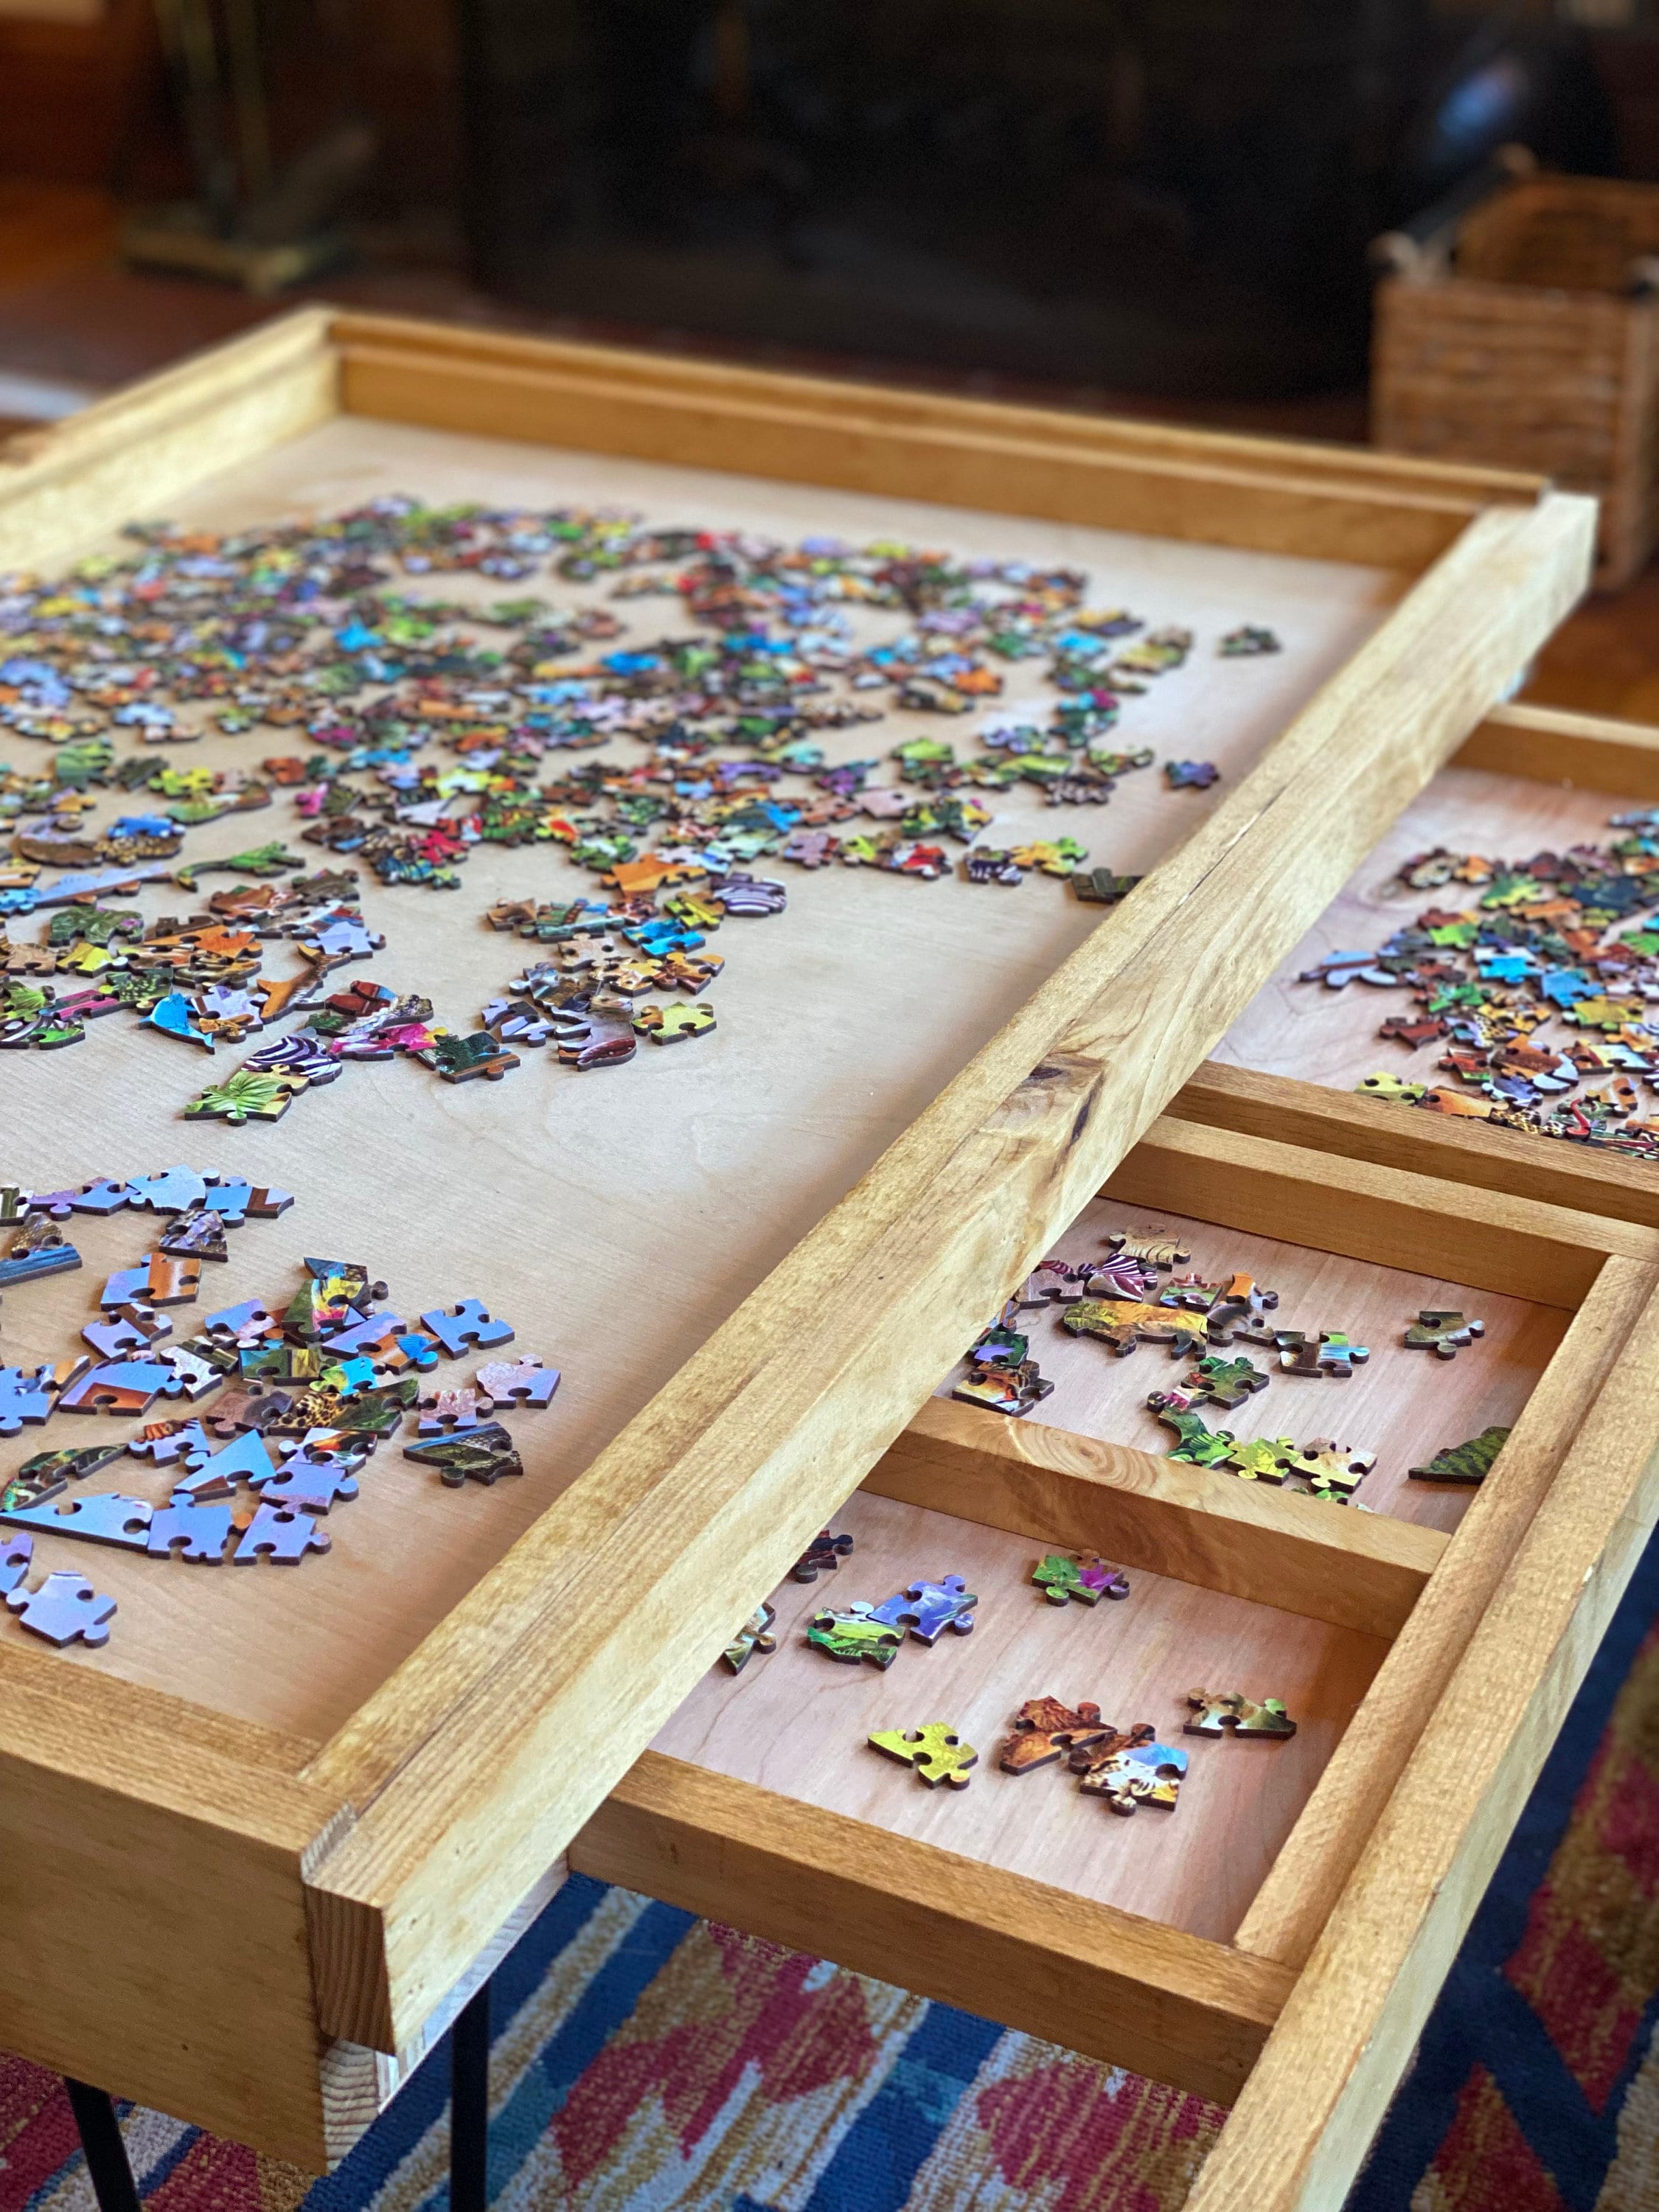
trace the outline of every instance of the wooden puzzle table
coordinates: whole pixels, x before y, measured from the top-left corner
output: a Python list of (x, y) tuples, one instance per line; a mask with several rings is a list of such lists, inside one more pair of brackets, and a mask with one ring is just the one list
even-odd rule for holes
[[(153, 1573), (124, 1553), (100, 1565), (124, 1632), (60, 1654), (0, 1634), (0, 1849), (11, 1899), (0, 1940), (0, 2045), (319, 2171), (339, 2157), (451, 2022), (470, 2104), (456, 2206), (480, 2202), (481, 1990), (568, 1867), (614, 1880), (1236, 2105), (1191, 2199), (1196, 2212), (1338, 2206), (1654, 1516), (1659, 1417), (1659, 1172), (1353, 1098), (1361, 1046), (1273, 994), (1397, 845), (1491, 798), (1528, 838), (1595, 813), (1557, 774), (1643, 797), (1655, 740), (1498, 708), (1586, 583), (1595, 510), (1530, 479), (307, 310), (137, 387), (0, 459), (0, 568), (51, 569), (145, 515), (222, 526), (334, 510), (397, 489), (437, 500), (627, 505), (665, 523), (909, 540), (1087, 568), (1091, 598), (1167, 622), (1270, 623), (1286, 650), (1243, 665), (1208, 657), (1136, 708), (1135, 739), (1216, 761), (1224, 778), (1205, 794), (1126, 787), (1077, 833), (1140, 886), (1103, 916), (1051, 883), (1005, 891), (836, 869), (790, 877), (790, 906), (730, 963), (716, 1036), (606, 1074), (527, 1062), (502, 1084), (437, 1085), (408, 1065), (358, 1072), (263, 1129), (179, 1121), (188, 1077), (141, 1027), (7, 1061), (7, 1176), (28, 1188), (179, 1159), (294, 1192), (290, 1212), (240, 1231), (222, 1295), (258, 1295), (319, 1249), (363, 1258), (416, 1308), (476, 1291), (566, 1376), (557, 1406), (523, 1430), (526, 1480), (456, 1493), (375, 1465), (324, 1559), (292, 1576)], [(1133, 1217), (1179, 1234), (1201, 1269), (1247, 1268), (1379, 1347), (1331, 1414), (1380, 1453), (1365, 1514), (1169, 1458), (1143, 1398), (1167, 1370), (1044, 1338), (1055, 1394), (1022, 1421), (939, 1395), (963, 1349), (1041, 1256), (1088, 1257)], [(892, 1713), (878, 1674), (781, 1652), (732, 1678), (710, 1671), (737, 1625), (769, 1595), (789, 1639), (823, 1598), (786, 1571), (830, 1517), (857, 1537), (860, 1589), (929, 1561), (1021, 1600), (985, 1606), (974, 1637), (910, 1662), (984, 1752), (1037, 1692), (1098, 1695), (1164, 1711), (1173, 1673), (1273, 1689), (1300, 1723), (1291, 1743), (1220, 1746), (1165, 1826), (1025, 1782), (932, 1792), (861, 1747)], [(477, 848), (458, 897), (363, 886), (379, 978), (471, 1008), (499, 988), (514, 956), (478, 917), (555, 879), (547, 850)], [(1057, 1614), (1028, 1587), (1034, 1547), (1099, 1550), (1134, 1577), (1132, 1604)], [(56, 1358), (84, 1316), (86, 1281), (64, 1275), (5, 1304), (4, 1359)], [(1490, 1480), (1461, 1493), (1412, 1483), (1407, 1465), (1493, 1423), (1513, 1432)], [(1390, 1343), (1412, 1310), (1479, 1311), (1483, 1343), (1443, 1369)], [(131, 1264), (131, 1229), (76, 1219), (89, 1270)], [(883, 750), (924, 726), (901, 714), (847, 747)], [(245, 739), (191, 748), (208, 764), (246, 757)], [(246, 841), (230, 822), (200, 834), (204, 854)]]

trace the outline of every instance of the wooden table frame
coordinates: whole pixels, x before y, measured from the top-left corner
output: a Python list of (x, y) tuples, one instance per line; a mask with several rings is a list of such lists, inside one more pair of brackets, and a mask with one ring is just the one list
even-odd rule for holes
[[(0, 1944), (0, 2038), (33, 2057), (315, 2166), (338, 2154), (480, 1981), (556, 1876), (561, 1856), (716, 1908), (814, 1944), (829, 1922), (792, 1918), (793, 1885), (844, 1900), (850, 1962), (892, 1967), (892, 1938), (975, 1923), (988, 1975), (957, 1996), (1224, 2095), (1250, 2079), (1195, 2202), (1218, 2208), (1245, 2159), (1253, 2212), (1316, 2203), (1374, 2117), (1645, 1522), (1655, 1419), (1632, 1378), (1654, 1354), (1656, 1241), (1645, 1228), (1492, 1196), (1486, 1213), (1433, 1179), (1157, 1117), (1393, 817), (1508, 690), (1585, 584), (1594, 506), (1516, 477), (306, 310), (0, 454), (0, 564), (33, 567), (340, 410), (1248, 547), (1389, 564), (1418, 580), (1218, 808), (1090, 938), (330, 1741), (302, 1741), (9, 1646), (1, 1651), (0, 1830), (22, 1911)], [(978, 1891), (908, 1854), (876, 1869), (855, 1837), (801, 1838), (785, 1812), (739, 1806), (638, 1754), (740, 1620), (860, 1480), (924, 1486), (944, 1457), (970, 1476), (994, 1525), (1103, 1530), (1170, 1573), (1282, 1582), (1340, 1556), (1398, 1633), (1389, 1662), (1234, 1946), (1210, 1945), (1089, 1907), (1100, 1942), (1085, 1958), (1045, 1897)], [(1104, 1182), (1151, 1203), (1171, 1165), (1216, 1208), (1297, 1200), (1307, 1240), (1382, 1258), (1404, 1233), (1438, 1239), (1472, 1284), (1491, 1279), (1469, 1224), (1576, 1321), (1504, 1462), (1449, 1546), (1374, 1533), (1311, 1503), (1292, 1520), (1134, 1455), (1030, 1473), (1031, 1437), (915, 1408), (991, 1308)], [(623, 1625), (612, 1594), (649, 1587)], [(1402, 1826), (1432, 1785), (1437, 1819)], [(1302, 2116), (1329, 2113), (1323, 2152)]]

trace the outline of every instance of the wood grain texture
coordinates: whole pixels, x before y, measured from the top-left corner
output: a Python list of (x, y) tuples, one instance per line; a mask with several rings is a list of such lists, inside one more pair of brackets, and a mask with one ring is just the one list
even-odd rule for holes
[(1241, 1946), (1299, 1967), (1307, 1961), (1345, 1885), (1368, 1844), (1442, 1689), (1461, 1661), (1528, 1531), (1532, 1528), (1575, 1437), (1603, 1387), (1616, 1378), (1621, 1391), (1642, 1346), (1632, 1338), (1649, 1304), (1659, 1272), (1611, 1258), (1514, 1428), (1498, 1465), (1476, 1493), (1423, 1596), (1390, 1650), (1363, 1707), (1315, 1789), (1297, 1826), (1238, 1929)]
[(0, 446), (0, 568), (33, 571), (67, 555), (85, 540), (135, 519), (150, 519), (216, 471), (229, 467), (327, 418), (337, 404), (337, 368), (327, 310), (307, 308), (192, 357), (39, 433), (17, 436)]
[(1212, 1058), (1175, 1095), (1170, 1111), (1176, 1119), (1334, 1153), (1382, 1167), (1454, 1182), (1573, 1212), (1604, 1214), (1650, 1230), (1659, 1229), (1659, 1167), (1620, 1157), (1601, 1148), (1562, 1143), (1528, 1144), (1512, 1131), (1489, 1128), (1477, 1121), (1407, 1111), (1356, 1092)]
[(1446, 1547), (1441, 1531), (1331, 1504), (1123, 1445), (934, 1397), (864, 1479), (865, 1491), (1032, 1538), (1045, 1546), (1098, 1551), (1114, 1561), (1375, 1636), (1396, 1635)]
[[(1338, 1328), (1370, 1349), (1370, 1358), (1343, 1380), (1280, 1375), (1265, 1350), (1245, 1346), (1270, 1385), (1224, 1416), (1217, 1408), (1206, 1419), (1243, 1440), (1289, 1434), (1300, 1443), (1321, 1436), (1376, 1456), (1359, 1493), (1372, 1511), (1444, 1531), (1456, 1527), (1473, 1494), (1470, 1490), (1411, 1480), (1409, 1468), (1491, 1425), (1512, 1425), (1559, 1345), (1568, 1317), (1564, 1310), (1465, 1287), (1447, 1277), (1389, 1267), (1177, 1212), (1103, 1200), (1091, 1204), (1052, 1244), (1048, 1256), (1074, 1267), (1099, 1261), (1111, 1233), (1151, 1227), (1177, 1238), (1192, 1256), (1190, 1271), (1213, 1283), (1241, 1269), (1278, 1296), (1275, 1323), (1310, 1335)], [(1054, 1389), (1025, 1421), (1109, 1442), (1166, 1450), (1174, 1440), (1146, 1401), (1184, 1372), (1163, 1346), (1148, 1345), (1121, 1358), (1095, 1339), (1070, 1334), (1054, 1309), (1026, 1313), (1030, 1352)], [(1485, 1323), (1480, 1342), (1449, 1363), (1406, 1348), (1405, 1327), (1423, 1309), (1461, 1309)], [(1304, 1234), (1340, 1242), (1341, 1205), (1334, 1202), (1322, 1219), (1303, 1206), (1296, 1217)], [(1249, 1168), (1219, 1194), (1218, 1209), (1251, 1205)], [(967, 1372), (963, 1361), (939, 1386), (941, 1395)], [(1454, 1191), (1445, 1210), (1455, 1213), (1463, 1199)]]
[(452, 430), (500, 435), (975, 506), (1238, 546), (1421, 568), (1445, 551), (1476, 514), (1507, 499), (1526, 503), (1539, 495), (1540, 479), (1474, 471), (1398, 475), (1389, 466), (1283, 442), (1256, 447), (1250, 440), (1123, 424), (1098, 425), (1061, 412), (959, 401), (705, 363), (664, 363), (659, 357), (477, 331), (438, 332), (392, 319), (341, 316), (333, 325), (342, 356), (342, 399), (348, 410)]
[[(1384, 1640), (1134, 1568), (1127, 1597), (1090, 1607), (1048, 1604), (1030, 1577), (1044, 1548), (1030, 1539), (860, 1491), (844, 1504), (832, 1525), (855, 1536), (856, 1549), (828, 1586), (783, 1581), (770, 1593), (779, 1648), (734, 1675), (720, 1663), (706, 1670), (653, 1740), (653, 1748), (797, 1800), (1209, 1940), (1229, 1942), (1279, 1855), (1389, 1649)], [(1115, 1816), (1056, 1769), (1010, 1777), (996, 1756), (1025, 1700), (1042, 1694), (1093, 1703), (1120, 1728), (1144, 1723), (1191, 1756), (1178, 1807), (1169, 1820)], [(978, 1598), (971, 1634), (946, 1633), (931, 1650), (913, 1639), (886, 1671), (836, 1662), (805, 1641), (815, 1613), (860, 1598), (878, 1603), (923, 1576), (933, 1580), (958, 1573)], [(1295, 1738), (1269, 1744), (1213, 1741), (1184, 1735), (1187, 1692), (1223, 1681), (1251, 1695), (1281, 1697), (1298, 1726)], [(867, 1748), (869, 1733), (944, 1720), (981, 1753), (968, 1790), (928, 1790), (907, 1769)]]
[[(1082, 1206), (1231, 1020), (1266, 963), (1299, 933), (1373, 837), (1504, 688), (1531, 636), (1546, 633), (1580, 587), (1589, 556), (1590, 510), (1553, 496), (1534, 508), (1481, 516), (1232, 794), (1043, 988), (433, 1634), (319, 1756), (317, 1778), (359, 1803), (359, 1824), (318, 1880), (386, 1911), (392, 2020), (415, 2024), (589, 1813), (702, 1666), (889, 1443), (993, 1304)], [(576, 1771), (558, 1757), (578, 1723), (605, 1750)], [(1338, 744), (1342, 777), (1307, 773)], [(624, 1624), (615, 1595), (649, 1588)], [(1181, 941), (1180, 988), (1171, 991), (1170, 938)], [(1248, 902), (1257, 924), (1241, 934), (1236, 918)]]
[(1553, 1209), (1498, 1191), (1448, 1190), (1443, 1181), (1318, 1153), (1164, 1116), (1155, 1123), (1106, 1184), (1107, 1194), (1122, 1203), (1182, 1211), (1243, 1230), (1339, 1251), (1386, 1267), (1417, 1266), (1470, 1287), (1570, 1309), (1580, 1304), (1609, 1253), (1641, 1261), (1659, 1259), (1659, 1235), (1601, 1215)]
[(1590, 1410), (1512, 1561), (1491, 1597), (1376, 1826), (1239, 2105), (1188, 2201), (1188, 2212), (1319, 2212), (1342, 2201), (1482, 1893), (1659, 1513), (1659, 1403), (1651, 1380), (1659, 1356), (1659, 1299), (1652, 1272), (1608, 1262), (1622, 1305), (1636, 1307), (1625, 1360)]
[(1638, 799), (1650, 803), (1659, 799), (1659, 731), (1645, 725), (1519, 702), (1495, 709), (1470, 735), (1449, 764), (1455, 769), (1485, 771)]
[(1151, 2074), (1225, 2104), (1236, 2095), (1292, 1984), (1285, 1970), (1049, 1887), (975, 1865), (939, 1846), (892, 1836), (859, 1822), (647, 1751), (572, 1842), (572, 1866), (885, 1979), (902, 1969), (906, 1985), (929, 1997), (971, 2008), (1094, 2057)]

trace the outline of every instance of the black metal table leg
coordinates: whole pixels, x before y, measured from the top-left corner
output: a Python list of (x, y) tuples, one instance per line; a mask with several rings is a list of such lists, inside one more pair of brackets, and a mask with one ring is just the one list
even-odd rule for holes
[(452, 2092), (449, 2212), (486, 2212), (489, 2138), (490, 2028), (490, 1983), (487, 1980), (457, 2016), (452, 2030)]
[(141, 2202), (112, 2100), (107, 2093), (69, 2077), (64, 2077), (86, 2158), (100, 2212), (141, 2212)]

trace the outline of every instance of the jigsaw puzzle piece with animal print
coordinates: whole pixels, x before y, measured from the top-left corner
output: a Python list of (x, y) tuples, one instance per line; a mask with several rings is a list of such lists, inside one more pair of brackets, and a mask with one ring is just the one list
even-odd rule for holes
[(936, 1721), (913, 1730), (873, 1731), (867, 1738), (870, 1747), (889, 1758), (911, 1767), (921, 1780), (931, 1789), (943, 1784), (957, 1790), (967, 1787), (970, 1779), (969, 1770), (978, 1762), (978, 1752), (946, 1723)]

